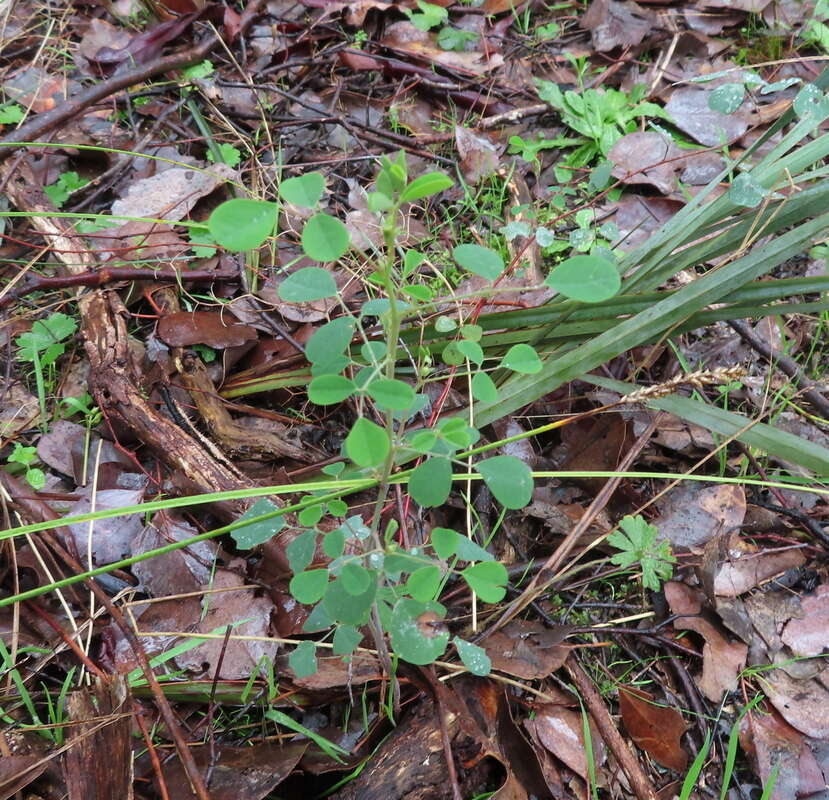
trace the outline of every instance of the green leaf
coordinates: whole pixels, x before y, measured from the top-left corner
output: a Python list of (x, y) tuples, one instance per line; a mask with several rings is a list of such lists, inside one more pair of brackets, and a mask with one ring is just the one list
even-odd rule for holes
[(456, 341), (454, 344), (458, 351), (466, 358), (478, 366), (482, 364), (484, 357), (483, 350), (477, 342), (466, 340)]
[(492, 249), (475, 244), (463, 244), (456, 246), (453, 250), (453, 257), (460, 267), (493, 282), (502, 274), (505, 265), (500, 255)]
[[(348, 751), (339, 746), (299, 723), (282, 711), (270, 710), (264, 715), (269, 719), (301, 735), (307, 739), (314, 742), (324, 753), (334, 760), (343, 763), (339, 755), (349, 755)], [(310, 641), (301, 644), (309, 644), (314, 645)]]
[(309, 302), (320, 299), (336, 296), (337, 292), (337, 286), (331, 273), (321, 267), (305, 267), (291, 274), (278, 286), (279, 297), (286, 302), (295, 303)]
[(344, 442), (345, 452), (354, 463), (361, 467), (371, 467), (378, 466), (384, 462), (390, 450), (390, 442), (386, 430), (362, 416), (355, 423)]
[(275, 203), (245, 198), (236, 198), (224, 202), (211, 213), (207, 223), (210, 234), (217, 243), (228, 250), (236, 252), (258, 249), (273, 233), (276, 225), (278, 207)]
[(313, 364), (329, 362), (333, 356), (341, 355), (348, 347), (354, 335), (356, 323), (352, 317), (339, 317), (324, 324), (315, 331), (307, 342), (305, 349), (306, 358)]
[(769, 193), (766, 189), (756, 182), (752, 176), (748, 173), (741, 173), (736, 176), (731, 185), (728, 192), (729, 198), (737, 205), (749, 208), (754, 208), (760, 205), (764, 198)]
[(578, 255), (567, 259), (557, 266), (546, 279), (544, 283), (569, 298), (583, 302), (596, 303), (609, 299), (618, 293), (622, 282), (617, 267), (599, 255)]
[(362, 640), (362, 635), (357, 629), (352, 626), (346, 625), (340, 625), (336, 628), (333, 640), (333, 649), (332, 651), (334, 655), (349, 655), (356, 649)]
[[(43, 353), (56, 344), (60, 345), (57, 355), (63, 353), (63, 345), (59, 344), (74, 334), (77, 329), (77, 323), (73, 318), (60, 312), (51, 313), (45, 320), (38, 320), (33, 323), (31, 330), (18, 336), (15, 342), (19, 349), (17, 359), (28, 363), (34, 361), (37, 354)], [(45, 359), (40, 358), (42, 366)], [(55, 360), (56, 356), (50, 360)]]
[(414, 500), (423, 507), (434, 507), (442, 505), (448, 499), (452, 486), (452, 465), (448, 458), (433, 457), (424, 461), (414, 469), (409, 479), (408, 490)]
[[(377, 581), (372, 578), (368, 583), (368, 587), (365, 592), (359, 595), (354, 595), (347, 591), (341, 578), (330, 583), (323, 599), (323, 606), (328, 615), (337, 622), (358, 626), (366, 624), (369, 617), (369, 613), (377, 592)], [(374, 574), (369, 572), (369, 576)]]
[(321, 504), (309, 506), (300, 511), (297, 516), (299, 523), (303, 526), (312, 527), (318, 523), (324, 514), (324, 510)]
[(471, 383), (471, 388), (473, 396), (477, 401), (488, 403), (496, 403), (498, 399), (498, 390), (496, 385), (489, 375), (484, 372), (477, 372), (473, 377)]
[(467, 536), (457, 533), (458, 538), (456, 546), (456, 554), (459, 559), (465, 561), (494, 561), (495, 557)]
[(456, 554), (460, 535), (456, 531), (449, 529), (440, 527), (436, 527), (432, 530), (431, 537), (431, 541), (435, 551), (439, 558), (446, 560)]
[(449, 639), (449, 634), (440, 623), (445, 615), (445, 608), (436, 602), (425, 603), (412, 599), (404, 598), (397, 601), (391, 615), (389, 630), (392, 647), (395, 653), (409, 663), (420, 665), (430, 664), (444, 653)]
[(325, 180), (320, 172), (311, 172), (300, 176), (286, 179), (281, 182), (279, 188), (279, 195), (284, 201), (303, 208), (314, 208), (318, 203), (325, 189)]
[(453, 185), (453, 181), (445, 174), (438, 172), (433, 172), (421, 176), (413, 180), (403, 191), (400, 196), (400, 203), (411, 202), (436, 194), (449, 188)]
[(408, 593), (415, 599), (421, 602), (427, 602), (435, 600), (441, 584), (442, 576), (440, 569), (436, 566), (431, 565), (422, 567), (411, 573), (405, 585)]
[(345, 533), (339, 528), (325, 534), (322, 543), (322, 548), (325, 555), (332, 559), (336, 559), (343, 555), (345, 544)]
[(736, 111), (741, 105), (745, 96), (745, 87), (743, 83), (726, 83), (716, 88), (709, 93), (707, 100), (709, 108), (714, 111), (724, 114), (730, 114)]
[(506, 594), (506, 586), (508, 578), (507, 569), (499, 562), (494, 561), (478, 563), (468, 566), (460, 573), (471, 589), (485, 602), (496, 603), (503, 599)]
[(340, 580), (344, 589), (349, 595), (356, 596), (364, 595), (368, 591), (373, 580), (373, 574), (355, 562), (351, 562), (343, 566), (340, 576)]
[(316, 656), (316, 647), (314, 643), (310, 641), (301, 641), (289, 655), (288, 660), (289, 666), (297, 678), (304, 678), (315, 674), (318, 668)]
[(356, 387), (350, 379), (340, 375), (322, 375), (312, 379), (308, 389), (308, 396), (311, 402), (320, 405), (332, 405), (343, 401), (356, 391)]
[(400, 380), (394, 379), (379, 378), (372, 381), (366, 388), (367, 392), (382, 410), (404, 410), (409, 408), (415, 400), (415, 390), (408, 384)]
[(8, 105), (0, 109), (0, 124), (15, 124), (23, 120), (25, 115), (24, 109), (20, 106), (15, 104)]
[(301, 238), (302, 249), (308, 257), (316, 261), (325, 262), (335, 261), (345, 254), (348, 249), (350, 241), (348, 231), (341, 221), (327, 214), (320, 213), (311, 217), (304, 226)]
[(447, 316), (440, 316), (435, 321), (435, 330), (440, 333), (447, 333), (457, 329), (457, 323), (454, 318)]
[(527, 344), (516, 344), (509, 349), (502, 360), (501, 366), (522, 374), (537, 374), (542, 368), (542, 364), (534, 348)]
[(299, 535), (286, 546), (286, 553), (291, 571), (295, 574), (302, 572), (312, 561), (316, 550), (317, 533), (313, 530), (307, 530)]
[(493, 457), (477, 463), (474, 467), (483, 477), (485, 483), (497, 500), (508, 509), (519, 509), (525, 507), (531, 500), (533, 489), (533, 480), (530, 468), (522, 461), (516, 457), (507, 455)]
[[(241, 526), (231, 531), (231, 535), (239, 549), (251, 549), (269, 540), (284, 527), (284, 517), (280, 515), (264, 520)], [(277, 507), (270, 501), (264, 498), (259, 500), (246, 511), (237, 521), (241, 522), (268, 513), (278, 511)]]
[(325, 593), (328, 585), (329, 577), (328, 569), (322, 568), (301, 572), (294, 575), (289, 584), (289, 590), (292, 596), (299, 602), (306, 605), (311, 605), (321, 600)]
[(316, 605), (302, 625), (302, 631), (306, 633), (313, 633), (329, 629), (335, 624), (335, 620), (328, 612), (325, 607), (324, 600)]
[(491, 671), (492, 667), (491, 660), (484, 649), (476, 645), (466, 641), (457, 636), (452, 640), (463, 663), (471, 674), (478, 676), (487, 676)]
[(650, 524), (639, 514), (635, 517), (627, 515), (621, 520), (620, 526), (624, 532), (616, 530), (607, 537), (607, 543), (621, 551), (611, 557), (611, 562), (623, 567), (627, 567), (637, 563), (641, 565), (643, 586), (654, 591), (659, 591), (662, 581), (670, 579), (673, 573), (673, 565), (676, 560), (671, 553), (670, 543), (664, 539), (657, 541), (658, 528)]

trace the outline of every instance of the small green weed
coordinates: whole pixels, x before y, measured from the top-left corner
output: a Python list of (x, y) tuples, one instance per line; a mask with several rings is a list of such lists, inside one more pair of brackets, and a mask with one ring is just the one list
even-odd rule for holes
[(53, 184), (44, 188), (45, 192), (56, 208), (62, 208), (73, 192), (81, 188), (89, 183), (88, 179), (82, 178), (74, 170), (60, 175), (57, 181)]
[(45, 484), (45, 474), (41, 468), (31, 466), (37, 459), (37, 451), (35, 447), (25, 446), (16, 441), (13, 451), (7, 458), (7, 462), (12, 468), (10, 471), (16, 471), (14, 468), (22, 469), (27, 482), (33, 489), (38, 490), (42, 489)]
[(55, 364), (58, 358), (64, 353), (68, 340), (77, 331), (77, 323), (72, 317), (56, 311), (43, 320), (39, 320), (34, 323), (31, 330), (17, 337), (16, 342), (18, 348), (17, 359), (22, 362), (33, 364), (37, 393), (42, 417), (41, 425), (46, 425), (47, 409), (47, 392), (52, 394), (56, 377)]
[(665, 540), (657, 541), (658, 528), (646, 522), (642, 516), (625, 516), (620, 523), (621, 531), (615, 531), (607, 537), (607, 543), (621, 551), (611, 557), (611, 562), (622, 567), (627, 567), (637, 563), (641, 566), (643, 587), (659, 592), (662, 582), (671, 578), (676, 560), (672, 554), (669, 542)]

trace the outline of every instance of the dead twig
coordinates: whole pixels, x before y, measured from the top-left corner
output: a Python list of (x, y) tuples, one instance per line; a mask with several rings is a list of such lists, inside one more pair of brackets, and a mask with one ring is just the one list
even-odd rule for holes
[(777, 367), (801, 389), (803, 394), (821, 414), (825, 419), (829, 420), (829, 401), (818, 389), (818, 385), (805, 376), (798, 364), (790, 357), (772, 348), (769, 343), (765, 341), (743, 320), (729, 320), (728, 324), (740, 337), (773, 366)]
[(616, 727), (605, 705), (604, 701), (592, 682), (582, 669), (575, 655), (571, 653), (564, 665), (599, 732), (629, 780), (632, 789), (638, 800), (656, 800), (657, 796), (655, 788), (640, 766), (639, 762)]

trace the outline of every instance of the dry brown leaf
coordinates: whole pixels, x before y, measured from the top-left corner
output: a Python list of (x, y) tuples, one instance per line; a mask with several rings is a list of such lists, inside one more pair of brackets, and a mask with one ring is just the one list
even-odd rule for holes
[(485, 639), (482, 645), (491, 659), (494, 670), (528, 680), (540, 679), (549, 675), (563, 665), (570, 651), (570, 647), (562, 643), (566, 634), (566, 629), (556, 630), (547, 628), (540, 623), (525, 621), (515, 621)]
[[(524, 725), (531, 735), (570, 769), (586, 781), (589, 779), (582, 715), (578, 711), (558, 705), (545, 704), (536, 709), (532, 719), (525, 720)], [(603, 741), (591, 722), (591, 737), (595, 764), (599, 765), (604, 762), (605, 750)]]
[[(806, 559), (801, 550), (788, 548), (775, 551), (765, 551), (742, 538), (736, 533), (726, 538), (728, 543), (722, 558), (717, 558), (710, 568), (713, 575), (713, 591), (715, 595), (736, 597), (756, 587), (768, 579), (805, 563)], [(711, 547), (712, 554), (720, 551), (720, 547)], [(709, 548), (706, 546), (706, 562)], [(707, 562), (704, 569), (709, 570)], [(711, 545), (717, 544), (712, 540)]]
[(781, 634), (781, 639), (798, 656), (817, 656), (829, 650), (829, 585), (823, 584), (818, 586), (814, 593), (800, 598), (801, 607), (803, 614), (802, 618), (793, 618), (787, 622)]
[(739, 526), (745, 517), (746, 507), (745, 495), (741, 487), (729, 484), (709, 486), (699, 483), (681, 485), (669, 491), (658, 504), (660, 516), (654, 523), (660, 529), (660, 535), (668, 539), (674, 546), (690, 549), (699, 548), (715, 536), (729, 532)]
[(581, 19), (581, 26), (591, 31), (592, 44), (597, 52), (607, 52), (618, 47), (632, 47), (638, 45), (651, 32), (655, 22), (655, 15), (631, 0), (620, 2), (616, 0), (592, 0), (587, 12)]
[(455, 141), (457, 150), (460, 157), (460, 168), (465, 180), (471, 185), (476, 185), (483, 179), (496, 172), (500, 165), (499, 156), (499, 148), (483, 136), (477, 134), (461, 126), (455, 126)]
[(654, 186), (664, 194), (669, 194), (677, 188), (677, 171), (681, 164), (678, 157), (682, 154), (669, 137), (657, 132), (638, 131), (621, 137), (613, 146), (608, 154), (608, 160), (614, 164), (612, 175), (626, 184), (645, 184)]
[(725, 114), (709, 109), (708, 100), (711, 90), (694, 88), (682, 88), (674, 91), (664, 109), (672, 118), (678, 128), (702, 145), (711, 147), (734, 143), (744, 135), (749, 126), (747, 102), (732, 114)]
[(687, 727), (680, 713), (674, 709), (658, 706), (653, 703), (653, 696), (636, 688), (619, 685), (620, 712), (627, 732), (639, 748), (645, 751), (660, 764), (683, 773), (687, 765), (688, 753), (681, 747), (680, 740)]
[(182, 311), (169, 314), (159, 320), (157, 328), (157, 336), (170, 347), (187, 347), (197, 344), (202, 344), (221, 349), (243, 345), (258, 338), (257, 332), (253, 327), (237, 322), (235, 318), (225, 313), (204, 311), (186, 312)]

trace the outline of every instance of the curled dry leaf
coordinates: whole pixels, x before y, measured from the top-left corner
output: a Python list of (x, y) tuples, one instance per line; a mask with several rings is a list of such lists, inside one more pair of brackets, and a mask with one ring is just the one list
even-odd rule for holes
[(499, 160), (499, 148), (486, 138), (471, 131), (461, 126), (455, 126), (455, 141), (457, 150), (460, 157), (460, 168), (465, 180), (471, 185), (476, 185), (483, 179), (496, 172), (500, 165)]
[(731, 642), (712, 621), (701, 615), (704, 597), (701, 592), (677, 581), (669, 581), (664, 586), (665, 596), (672, 613), (679, 616), (673, 623), (676, 630), (693, 630), (702, 636), (705, 642), (703, 649), (703, 673), (695, 679), (704, 695), (713, 702), (719, 702), (725, 692), (730, 692), (737, 688), (739, 674), (745, 665), (749, 648), (743, 642)]
[(209, 194), (226, 181), (236, 179), (236, 173), (225, 164), (216, 164), (206, 169), (199, 170), (176, 167), (164, 170), (150, 177), (135, 181), (127, 190), (124, 196), (113, 203), (111, 212), (114, 216), (139, 217), (176, 221), (185, 217), (201, 198)]
[(221, 349), (239, 346), (258, 338), (257, 331), (251, 326), (239, 323), (228, 314), (217, 312), (198, 311), (196, 312), (175, 312), (164, 317), (159, 321), (157, 329), (158, 337), (168, 345), (174, 347), (187, 347), (196, 344), (202, 344)]
[(619, 698), (621, 714), (627, 732), (639, 748), (645, 751), (659, 764), (682, 773), (687, 765), (688, 754), (681, 746), (680, 739), (686, 730), (687, 726), (680, 713), (674, 709), (655, 705), (653, 695), (632, 687), (619, 686)]
[(681, 154), (670, 138), (660, 133), (640, 131), (624, 135), (612, 146), (607, 158), (614, 164), (612, 175), (627, 184), (645, 184), (654, 186), (664, 194), (669, 194), (677, 188), (676, 172), (680, 166), (679, 158)]
[(289, 679), (294, 686), (311, 691), (320, 691), (339, 688), (351, 685), (355, 686), (383, 679), (382, 670), (376, 657), (370, 653), (354, 652), (346, 663), (341, 656), (326, 656), (320, 650), (317, 655), (318, 670), (312, 675), (300, 678), (296, 677), (288, 664), (287, 657), (280, 660), (280, 673)]

